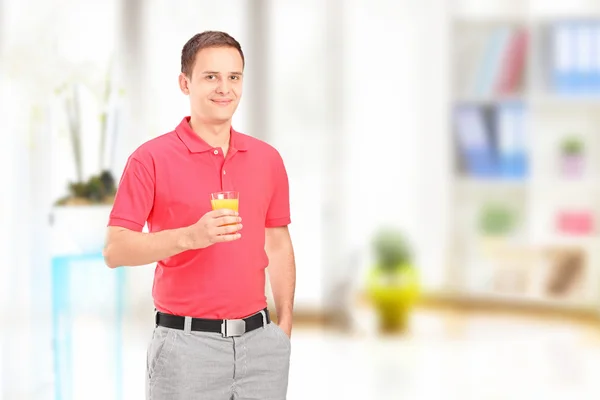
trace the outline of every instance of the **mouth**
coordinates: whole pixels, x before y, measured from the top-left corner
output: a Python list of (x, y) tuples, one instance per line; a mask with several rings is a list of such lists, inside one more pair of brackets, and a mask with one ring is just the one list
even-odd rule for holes
[(210, 100), (214, 103), (219, 106), (227, 106), (233, 102), (233, 100)]

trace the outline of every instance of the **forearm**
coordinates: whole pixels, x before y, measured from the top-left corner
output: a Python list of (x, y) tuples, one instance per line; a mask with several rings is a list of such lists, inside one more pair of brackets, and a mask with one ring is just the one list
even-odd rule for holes
[(291, 244), (275, 250), (268, 251), (269, 261), (268, 273), (275, 303), (277, 317), (280, 325), (284, 325), (291, 329), (295, 291), (296, 277), (295, 261), (293, 249)]
[(190, 247), (190, 240), (186, 228), (175, 229), (152, 233), (147, 233), (132, 231), (124, 228), (110, 227), (108, 233), (106, 245), (103, 252), (106, 264), (111, 268), (123, 266), (137, 266), (150, 264), (173, 256), (189, 249)]

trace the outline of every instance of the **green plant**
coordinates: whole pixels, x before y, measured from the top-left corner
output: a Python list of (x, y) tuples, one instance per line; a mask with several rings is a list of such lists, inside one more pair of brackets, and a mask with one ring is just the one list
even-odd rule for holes
[(402, 233), (392, 228), (384, 228), (377, 232), (373, 240), (372, 244), (376, 259), (377, 267), (385, 271), (393, 271), (411, 264), (412, 255), (410, 247)]
[(417, 269), (412, 265), (412, 254), (409, 244), (402, 232), (391, 228), (384, 228), (376, 232), (372, 242), (372, 246), (376, 261), (368, 276), (367, 285), (368, 293), (377, 313), (380, 332), (385, 333), (403, 333), (408, 327), (412, 308), (418, 297), (420, 292), (419, 278)]
[(509, 233), (514, 229), (516, 222), (516, 216), (514, 211), (510, 207), (500, 204), (491, 203), (486, 205), (482, 210), (479, 217), (479, 228), (482, 233), (493, 236), (498, 235), (505, 235)]
[(101, 174), (90, 177), (90, 179), (84, 182), (70, 182), (68, 186), (69, 191), (69, 195), (60, 199), (56, 203), (56, 205), (87, 204), (100, 204), (111, 203), (116, 193), (116, 187), (115, 180), (110, 171), (103, 171)]
[[(113, 60), (111, 59), (99, 79), (85, 79), (79, 76), (67, 81), (55, 88), (55, 95), (59, 100), (64, 101), (64, 108), (68, 123), (67, 129), (74, 161), (76, 181), (68, 183), (68, 195), (58, 200), (55, 205), (70, 205), (104, 203), (110, 203), (114, 197), (116, 190), (115, 180), (110, 171), (114, 163), (114, 154), (109, 153), (109, 142), (116, 140), (118, 118), (119, 98), (123, 96), (123, 90), (116, 85), (113, 76)], [(91, 176), (86, 182), (84, 178), (83, 161), (84, 157), (82, 144), (84, 140), (82, 118), (82, 104), (81, 99), (83, 92), (90, 94), (97, 99), (99, 108), (98, 120), (100, 131), (100, 145), (98, 149), (98, 175)]]
[(565, 155), (580, 155), (583, 153), (585, 146), (583, 141), (579, 138), (575, 136), (571, 136), (565, 139), (564, 139), (561, 145), (562, 153)]

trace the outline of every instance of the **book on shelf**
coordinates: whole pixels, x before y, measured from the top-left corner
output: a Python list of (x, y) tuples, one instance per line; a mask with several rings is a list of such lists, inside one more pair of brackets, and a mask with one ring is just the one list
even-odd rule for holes
[(582, 298), (585, 293), (585, 280), (588, 267), (587, 258), (581, 249), (574, 247), (559, 247), (556, 246), (544, 248), (542, 254), (542, 264), (544, 268), (541, 275), (542, 282), (543, 295), (549, 298)]
[(515, 93), (520, 86), (523, 78), (526, 64), (528, 39), (528, 33), (525, 28), (520, 28), (513, 33), (501, 60), (500, 72), (496, 80), (495, 90), (498, 95), (509, 95)]
[[(521, 90), (526, 65), (528, 41), (529, 36), (528, 31), (523, 27), (503, 26), (494, 29), (487, 37), (482, 47), (472, 48), (470, 57), (474, 57), (474, 72), (468, 72), (473, 76), (467, 79), (460, 79), (466, 86), (461, 90), (466, 97), (483, 98), (504, 97), (518, 94)], [(464, 69), (461, 73), (465, 73)]]
[(528, 166), (528, 157), (527, 134), (525, 127), (525, 106), (519, 102), (507, 102), (490, 107), (471, 104), (460, 104), (455, 108), (454, 123), (460, 164), (466, 175), (479, 178), (488, 178), (523, 179), (527, 176)]
[(592, 211), (580, 210), (561, 210), (557, 213), (556, 220), (556, 227), (559, 233), (566, 235), (588, 236), (594, 234), (594, 217)]
[(471, 281), (470, 289), (491, 294), (516, 296), (512, 298), (531, 299), (557, 301), (583, 300), (585, 293), (585, 280), (588, 275), (590, 266), (585, 252), (577, 246), (537, 245), (521, 245), (498, 241), (492, 249), (481, 253), (479, 260), (473, 260), (474, 264), (469, 272), (469, 277)]

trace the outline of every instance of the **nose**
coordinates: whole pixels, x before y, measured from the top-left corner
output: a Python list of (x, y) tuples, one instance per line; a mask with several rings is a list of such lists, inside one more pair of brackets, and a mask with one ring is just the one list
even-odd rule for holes
[(228, 80), (226, 79), (220, 79), (216, 88), (216, 92), (222, 95), (228, 94), (230, 90), (230, 84)]

